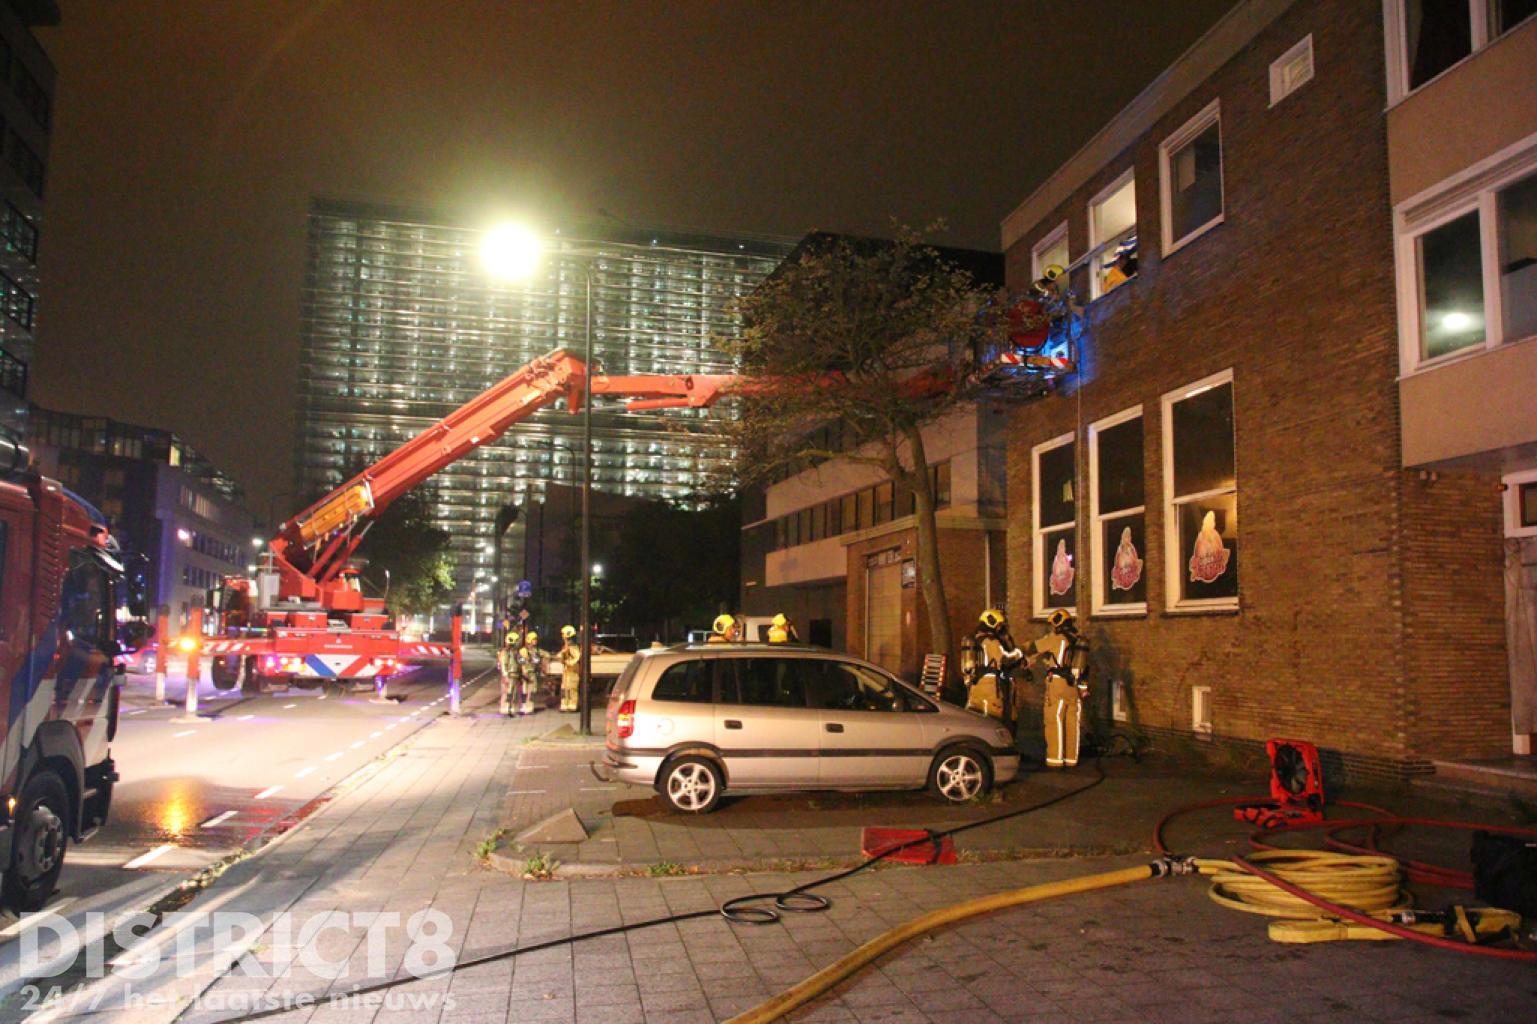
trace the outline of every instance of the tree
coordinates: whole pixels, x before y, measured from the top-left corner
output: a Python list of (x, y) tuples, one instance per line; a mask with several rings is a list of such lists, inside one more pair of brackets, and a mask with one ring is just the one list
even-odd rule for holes
[[(753, 382), (740, 392), (740, 415), (727, 429), (741, 454), (736, 473), (737, 484), (759, 482), (833, 458), (876, 466), (914, 499), (919, 581), (935, 650), (954, 653), (938, 548), (934, 489), (921, 428), (973, 398), (974, 357), (1004, 328), (994, 290), (980, 286), (913, 232), (904, 230), (891, 241), (820, 236), (743, 300), (741, 335), (722, 343)], [(836, 424), (843, 442), (834, 449), (817, 428)]]
[(361, 542), (357, 555), (368, 562), (362, 576), (374, 589), (387, 594), (387, 607), (392, 615), (427, 614), (440, 604), (451, 599), (454, 589), (454, 561), (450, 548), (450, 534), (431, 525), (428, 488), (418, 487), (400, 497), (379, 516)]

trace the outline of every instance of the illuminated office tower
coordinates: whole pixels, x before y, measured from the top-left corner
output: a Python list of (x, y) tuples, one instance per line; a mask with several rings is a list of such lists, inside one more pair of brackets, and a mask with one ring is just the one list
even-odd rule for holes
[[(284, 508), (342, 482), (345, 474), (380, 457), (535, 357), (563, 347), (580, 355), (584, 345), (584, 261), (593, 267), (594, 360), (610, 374), (730, 372), (713, 339), (739, 330), (733, 304), (772, 272), (792, 246), (780, 239), (714, 236), (624, 228), (551, 237), (552, 249), (531, 281), (512, 285), (489, 278), (480, 262), (481, 228), (436, 211), (317, 197), (311, 204), (304, 295), (295, 478), (298, 492)], [(492, 575), (494, 518), (502, 503), (539, 503), (548, 485), (581, 483), (581, 418), (550, 408), (513, 427), (501, 440), (475, 451), (429, 480), (436, 523), (453, 537), (459, 585)], [(594, 411), (594, 489), (608, 493), (694, 503), (707, 476), (729, 453), (708, 409), (634, 413), (599, 404)], [(521, 538), (509, 537), (503, 552), (522, 551)]]

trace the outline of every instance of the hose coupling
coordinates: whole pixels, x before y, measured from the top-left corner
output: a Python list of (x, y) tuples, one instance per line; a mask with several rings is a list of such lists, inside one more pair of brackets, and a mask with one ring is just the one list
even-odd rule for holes
[(1149, 864), (1152, 878), (1169, 876), (1199, 874), (1195, 857), (1167, 855)]

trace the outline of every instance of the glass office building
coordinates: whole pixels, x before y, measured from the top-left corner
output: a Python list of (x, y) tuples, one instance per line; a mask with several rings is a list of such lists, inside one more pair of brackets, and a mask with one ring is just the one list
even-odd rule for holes
[[(481, 227), (460, 222), (438, 211), (318, 198), (311, 204), (303, 310), (295, 503), (327, 491), (532, 359), (562, 347), (580, 354), (584, 348), (585, 286), (581, 263), (590, 262), (593, 274), (594, 359), (607, 374), (730, 372), (713, 339), (739, 329), (732, 306), (777, 266), (792, 246), (786, 240), (619, 229), (551, 237), (552, 250), (530, 282), (511, 284), (490, 279), (480, 262)], [(538, 413), (427, 481), (439, 525), (453, 536), (461, 585), (492, 573), (494, 519), (501, 504), (539, 502), (549, 483), (580, 484), (581, 419), (557, 407)], [(633, 413), (599, 403), (594, 410), (594, 488), (634, 496), (693, 503), (710, 471), (730, 455), (708, 409)], [(522, 551), (521, 540), (510, 536), (503, 552)]]

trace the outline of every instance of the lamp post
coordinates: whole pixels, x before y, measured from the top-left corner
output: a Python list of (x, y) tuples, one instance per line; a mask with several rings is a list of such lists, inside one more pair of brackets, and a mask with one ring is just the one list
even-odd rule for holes
[[(582, 381), (582, 469), (580, 545), (580, 564), (582, 575), (580, 623), (581, 650), (578, 701), (579, 732), (585, 736), (591, 733), (591, 606), (592, 600), (591, 555), (592, 425), (591, 377), (593, 369), (593, 253), (564, 250), (556, 255), (582, 271), (584, 287), (584, 371)], [(542, 255), (543, 244), (537, 235), (520, 226), (508, 225), (488, 231), (482, 241), (482, 256), (487, 268), (494, 276), (508, 280), (525, 279), (533, 273)]]

